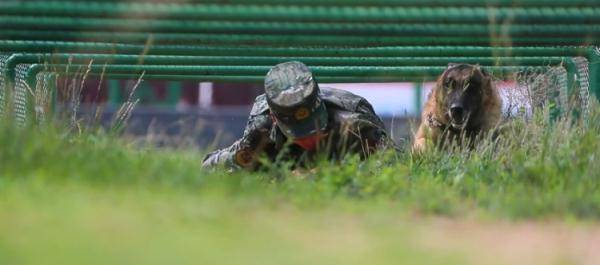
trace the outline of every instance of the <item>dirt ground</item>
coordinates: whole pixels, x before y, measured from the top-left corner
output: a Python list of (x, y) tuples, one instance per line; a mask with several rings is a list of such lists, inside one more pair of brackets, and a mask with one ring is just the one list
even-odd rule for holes
[(443, 220), (429, 220), (418, 233), (420, 242), (424, 247), (436, 250), (457, 251), (464, 255), (471, 264), (584, 264), (588, 265), (600, 264), (600, 226), (596, 224), (574, 224), (550, 222), (494, 222)]

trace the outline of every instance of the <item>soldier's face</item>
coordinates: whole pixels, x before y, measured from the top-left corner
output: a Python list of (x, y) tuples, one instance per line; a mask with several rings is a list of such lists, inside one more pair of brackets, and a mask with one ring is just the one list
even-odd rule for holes
[[(319, 131), (318, 132), (312, 135), (297, 138), (293, 139), (294, 144), (296, 144), (303, 148), (303, 149), (308, 151), (312, 151), (316, 150), (317, 147), (320, 140), (327, 136), (327, 134)], [(271, 113), (271, 118), (274, 124), (277, 125), (278, 121), (275, 116)]]

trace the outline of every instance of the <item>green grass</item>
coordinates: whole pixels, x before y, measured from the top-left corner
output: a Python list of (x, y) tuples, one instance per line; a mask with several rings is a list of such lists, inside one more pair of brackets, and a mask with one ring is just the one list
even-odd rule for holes
[(0, 264), (188, 264), (387, 264), (391, 263), (428, 264), (464, 264), (467, 254), (459, 251), (438, 249), (434, 250), (417, 242), (429, 225), (420, 223), (422, 219), (437, 218), (491, 220), (545, 220), (595, 223), (600, 217), (600, 113), (596, 103), (589, 125), (585, 128), (570, 121), (561, 121), (549, 127), (540, 116), (529, 122), (515, 120), (498, 143), (486, 141), (474, 152), (452, 152), (430, 151), (416, 158), (409, 153), (380, 155), (363, 163), (351, 158), (340, 165), (322, 161), (315, 172), (295, 174), (281, 168), (255, 173), (241, 172), (227, 173), (223, 170), (202, 170), (199, 165), (204, 152), (195, 150), (156, 149), (100, 133), (66, 134), (63, 130), (51, 127), (16, 130), (11, 126), (1, 126), (0, 134)]

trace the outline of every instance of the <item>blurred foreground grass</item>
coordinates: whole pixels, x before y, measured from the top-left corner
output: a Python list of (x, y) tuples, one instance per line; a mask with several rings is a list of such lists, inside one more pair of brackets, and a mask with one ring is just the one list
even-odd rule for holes
[[(549, 127), (540, 116), (530, 121), (515, 120), (500, 142), (486, 141), (474, 152), (447, 152), (431, 151), (418, 158), (407, 154), (383, 154), (363, 163), (350, 158), (340, 166), (323, 161), (314, 173), (293, 174), (282, 167), (256, 173), (200, 170), (202, 152), (195, 150), (176, 150), (147, 147), (101, 133), (68, 134), (54, 127), (15, 130), (13, 126), (1, 126), (0, 134), (0, 264), (308, 264), (382, 264), (397, 263), (420, 264), (464, 264), (473, 253), (431, 246), (423, 241), (423, 234), (432, 229), (430, 218), (490, 221), (524, 220), (595, 224), (600, 217), (600, 115), (596, 103), (587, 127), (564, 120)], [(492, 258), (490, 264), (503, 264)]]

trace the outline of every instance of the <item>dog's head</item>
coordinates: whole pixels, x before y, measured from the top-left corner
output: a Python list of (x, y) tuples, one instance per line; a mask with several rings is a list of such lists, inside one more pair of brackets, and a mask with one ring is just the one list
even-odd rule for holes
[(464, 129), (469, 123), (473, 115), (482, 110), (486, 95), (488, 95), (492, 89), (491, 76), (477, 65), (463, 64), (450, 64), (438, 80), (436, 90), (438, 110), (439, 115), (443, 115), (444, 119), (455, 129)]

